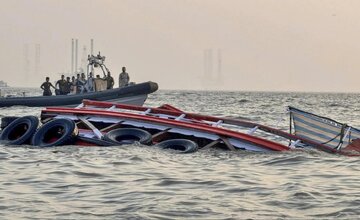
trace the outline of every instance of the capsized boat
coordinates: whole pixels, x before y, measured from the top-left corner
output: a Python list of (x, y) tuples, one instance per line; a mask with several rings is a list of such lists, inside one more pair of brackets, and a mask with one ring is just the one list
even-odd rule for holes
[[(219, 147), (233, 151), (238, 150), (261, 152), (286, 151), (294, 149), (312, 148), (331, 153), (360, 156), (360, 134), (358, 130), (349, 126), (343, 126), (336, 138), (328, 137), (332, 139), (326, 142), (325, 139), (317, 139), (312, 132), (311, 136), (307, 136), (299, 123), (298, 118), (302, 117), (303, 121), (310, 115), (313, 120), (323, 119), (325, 118), (290, 107), (288, 108), (294, 123), (295, 120), (295, 131), (286, 132), (278, 129), (256, 123), (230, 118), (217, 117), (185, 112), (169, 105), (164, 105), (157, 108), (136, 106), (107, 102), (84, 100), (82, 104), (75, 108), (49, 107), (41, 111), (41, 121), (45, 122), (57, 119), (65, 119), (74, 121), (79, 129), (79, 138), (77, 144), (84, 145), (101, 145), (101, 142), (96, 142), (96, 140), (114, 140), (118, 142), (124, 138), (137, 139), (142, 139), (135, 134), (122, 134), (118, 132), (109, 139), (109, 134), (115, 130), (128, 129), (132, 129), (143, 130), (150, 134), (151, 138), (147, 143), (155, 144), (156, 145), (173, 139), (190, 140), (197, 144), (199, 149), (205, 149), (215, 147)], [(331, 130), (330, 127), (324, 126), (324, 130)], [(308, 130), (312, 126), (308, 122), (307, 126)], [(178, 145), (187, 145), (178, 143), (176, 148), (180, 148)], [(326, 122), (333, 123), (329, 118)], [(336, 140), (342, 144), (335, 144)], [(320, 128), (314, 126), (314, 130)], [(182, 147), (186, 150), (186, 146)]]

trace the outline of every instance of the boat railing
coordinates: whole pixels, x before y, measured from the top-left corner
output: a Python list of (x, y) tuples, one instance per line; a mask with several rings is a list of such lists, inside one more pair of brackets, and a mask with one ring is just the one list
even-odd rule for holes
[[(328, 152), (337, 152), (337, 150), (325, 145), (290, 133), (279, 129), (256, 123), (232, 118), (209, 116), (199, 114), (183, 112), (169, 105), (167, 109), (150, 107), (135, 106), (123, 104), (115, 104), (111, 102), (107, 102), (87, 100), (83, 100), (83, 107), (86, 108), (108, 109), (112, 108), (112, 111), (118, 111), (122, 112), (126, 111), (138, 114), (144, 114), (155, 117), (166, 117), (169, 119), (174, 119), (184, 114), (182, 121), (190, 123), (199, 123), (206, 126), (211, 126), (215, 125), (222, 128), (227, 129), (245, 132), (249, 135), (255, 136), (255, 131), (257, 136), (265, 137), (276, 136), (287, 141), (289, 146), (293, 147), (306, 145)], [(172, 108), (177, 110), (168, 110)]]

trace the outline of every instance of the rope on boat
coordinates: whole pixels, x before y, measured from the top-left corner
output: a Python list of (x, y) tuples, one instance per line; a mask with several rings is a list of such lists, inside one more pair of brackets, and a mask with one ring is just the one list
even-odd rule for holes
[[(351, 128), (351, 127), (346, 124), (342, 124), (341, 130), (339, 134), (336, 135), (336, 136), (325, 142), (319, 144), (325, 145), (331, 142), (336, 139), (340, 136), (338, 145), (333, 149), (335, 149), (339, 151), (341, 149), (342, 145), (348, 135), (349, 137), (349, 144), (350, 142), (350, 135), (352, 134), (349, 135)], [(288, 106), (287, 111), (290, 112), (289, 117), (290, 121), (289, 126), (289, 133), (292, 134), (293, 118), (293, 116), (289, 107)], [(289, 142), (288, 146), (291, 147), (296, 147), (296, 145), (301, 141), (292, 142), (291, 138), (290, 140), (289, 138)], [(345, 129), (348, 127), (348, 128), (345, 134)]]
[(334, 140), (340, 136), (338, 145), (334, 148), (337, 149), (341, 148), (342, 143), (343, 145), (344, 137), (344, 132), (346, 127), (348, 127), (347, 124), (342, 124), (341, 130), (339, 134), (338, 134), (333, 138), (325, 142), (324, 142), (320, 144), (324, 144), (324, 145), (328, 143), (329, 143)]
[[(347, 130), (345, 134), (340, 140), (339, 144), (336, 149), (339, 151), (340, 150), (341, 150), (342, 145), (344, 141), (349, 134), (351, 129), (350, 125), (349, 128)], [(347, 143), (350, 143), (350, 135), (349, 138), (349, 142)]]

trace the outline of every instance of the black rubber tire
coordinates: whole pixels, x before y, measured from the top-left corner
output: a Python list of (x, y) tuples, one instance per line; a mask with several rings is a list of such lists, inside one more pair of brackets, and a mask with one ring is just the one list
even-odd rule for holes
[(163, 141), (155, 145), (155, 146), (159, 147), (163, 149), (171, 149), (179, 151), (182, 153), (192, 153), (197, 151), (198, 149), (198, 144), (190, 140), (184, 139), (173, 139), (169, 140)]
[(97, 139), (85, 137), (78, 136), (76, 139), (79, 140), (90, 143), (95, 144), (98, 146), (114, 146), (114, 143), (104, 140)]
[(150, 145), (152, 142), (152, 135), (148, 132), (144, 130), (135, 128), (118, 128), (120, 129), (116, 129), (109, 132), (104, 136), (104, 140), (114, 143), (115, 145), (132, 144), (135, 142), (139, 142), (141, 144), (146, 145)]
[(10, 145), (16, 145), (27, 144), (36, 131), (37, 127), (38, 127), (39, 121), (37, 117), (33, 116), (27, 116), (19, 118), (18, 118), (10, 123), (2, 132), (0, 138), (0, 139), (3, 144)]
[(2, 130), (6, 128), (10, 123), (19, 118), (19, 117), (12, 116), (9, 116), (1, 118), (1, 125), (0, 127)]
[[(48, 147), (59, 146), (69, 144), (71, 144), (74, 139), (78, 134), (78, 130), (76, 125), (74, 121), (67, 119), (55, 119), (53, 120), (48, 122), (38, 129), (32, 139), (31, 144), (35, 146), (42, 147)], [(54, 142), (52, 138), (56, 139)]]

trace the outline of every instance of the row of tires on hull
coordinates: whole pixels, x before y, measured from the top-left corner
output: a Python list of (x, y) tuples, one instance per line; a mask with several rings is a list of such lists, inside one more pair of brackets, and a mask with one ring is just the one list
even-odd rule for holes
[[(74, 121), (67, 119), (55, 119), (48, 122), (39, 127), (39, 121), (37, 117), (33, 116), (26, 116), (24, 117), (4, 117), (1, 121), (1, 131), (0, 138), (1, 144), (8, 145), (18, 145), (29, 144), (40, 147), (49, 147), (67, 145), (76, 143), (76, 141), (80, 141), (93, 144), (99, 146), (113, 146), (131, 144), (137, 142), (143, 145), (152, 145), (152, 135), (148, 132), (144, 130), (136, 128), (121, 128), (113, 130), (105, 134), (103, 139), (98, 139), (83, 137), (78, 135), (79, 133), (76, 125)], [(198, 150), (198, 145), (193, 141), (185, 139), (172, 139), (163, 141), (154, 145), (155, 146), (165, 149), (173, 149), (183, 153), (191, 153)]]

